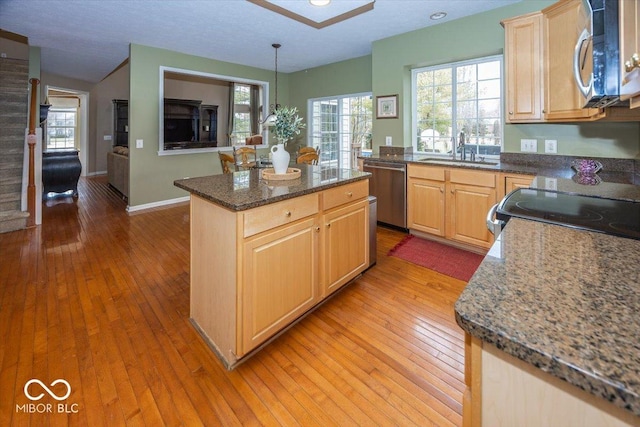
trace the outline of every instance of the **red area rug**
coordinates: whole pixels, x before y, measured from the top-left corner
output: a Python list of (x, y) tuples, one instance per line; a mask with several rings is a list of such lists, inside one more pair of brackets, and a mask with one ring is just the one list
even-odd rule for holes
[(389, 251), (388, 255), (396, 257), (427, 268), (431, 269), (448, 276), (464, 281), (468, 282), (480, 264), (484, 257), (478, 254), (432, 241), (416, 237), (412, 235), (409, 235)]

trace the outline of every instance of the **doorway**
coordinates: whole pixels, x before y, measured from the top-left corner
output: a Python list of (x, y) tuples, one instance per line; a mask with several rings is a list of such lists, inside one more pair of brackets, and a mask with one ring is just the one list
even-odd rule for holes
[(82, 168), (80, 176), (86, 176), (88, 168), (88, 146), (89, 122), (88, 118), (89, 92), (47, 85), (45, 93), (46, 103), (51, 105), (49, 115), (51, 122), (47, 119), (44, 138), (45, 148), (75, 148), (79, 150), (79, 157)]

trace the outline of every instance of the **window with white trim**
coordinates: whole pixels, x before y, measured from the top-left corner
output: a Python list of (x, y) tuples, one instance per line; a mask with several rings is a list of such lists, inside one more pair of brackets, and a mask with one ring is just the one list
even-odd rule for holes
[(232, 133), (236, 144), (244, 144), (246, 137), (252, 136), (251, 127), (251, 96), (250, 94), (251, 86), (237, 83), (234, 86), (234, 112), (233, 129)]
[(46, 143), (47, 149), (55, 149), (74, 148), (76, 145), (77, 108), (52, 108), (48, 112), (46, 128)]
[(457, 159), (463, 154), (461, 142), (464, 141), (464, 153), (468, 156), (472, 152), (480, 156), (499, 156), (503, 140), (502, 93), (502, 55), (472, 60), (416, 69), (412, 71), (413, 152), (441, 155), (452, 155), (455, 149)]
[(320, 149), (319, 165), (342, 168), (357, 168), (357, 158), (363, 150), (371, 150), (372, 114), (372, 95), (368, 93), (309, 100), (309, 124), (308, 129), (309, 145)]

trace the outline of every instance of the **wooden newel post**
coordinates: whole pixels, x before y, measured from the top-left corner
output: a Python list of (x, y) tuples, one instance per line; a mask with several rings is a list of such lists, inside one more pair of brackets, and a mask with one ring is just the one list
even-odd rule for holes
[(37, 94), (39, 79), (33, 78), (28, 81), (31, 83), (31, 98), (29, 114), (29, 127), (27, 139), (29, 153), (27, 197), (27, 210), (29, 214), (29, 218), (27, 220), (27, 227), (31, 227), (35, 226), (36, 207), (35, 176), (35, 146), (37, 141), (36, 130), (37, 123), (36, 120), (36, 114), (39, 110), (37, 102)]

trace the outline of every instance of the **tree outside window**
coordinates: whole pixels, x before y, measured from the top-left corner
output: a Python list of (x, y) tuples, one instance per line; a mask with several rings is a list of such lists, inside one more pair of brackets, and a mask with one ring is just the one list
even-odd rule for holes
[(56, 149), (75, 148), (76, 142), (77, 109), (53, 108), (50, 109), (47, 117), (46, 132), (46, 141), (47, 149)]
[(311, 146), (320, 148), (320, 165), (344, 168), (357, 168), (357, 158), (364, 150), (371, 150), (371, 140), (373, 109), (373, 103), (371, 94), (362, 94), (311, 100), (310, 105), (311, 117), (309, 121), (309, 137)]
[(502, 56), (495, 56), (486, 58), (413, 70), (412, 75), (412, 83), (414, 99), (413, 113), (415, 118), (414, 131), (414, 148), (416, 152), (435, 154), (452, 154), (453, 150), (460, 151), (459, 144), (463, 133), (466, 153), (473, 152), (480, 155), (499, 155), (502, 142)]

